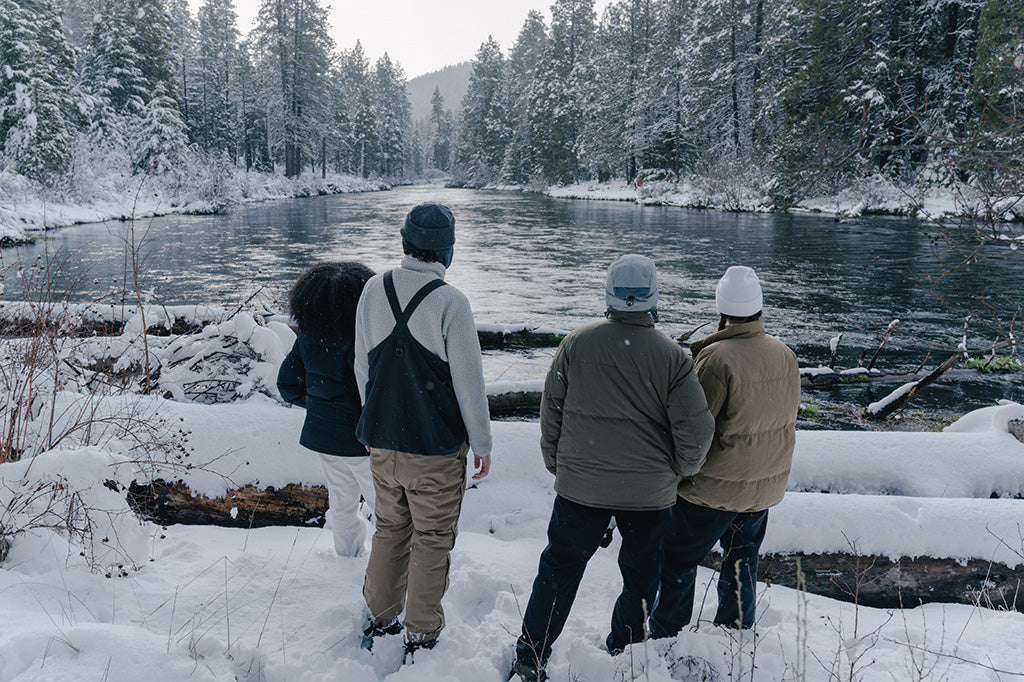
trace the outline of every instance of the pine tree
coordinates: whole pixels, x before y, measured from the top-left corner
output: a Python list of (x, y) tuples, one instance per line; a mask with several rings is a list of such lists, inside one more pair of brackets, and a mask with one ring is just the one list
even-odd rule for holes
[(236, 79), (239, 69), (237, 17), (233, 0), (205, 0), (198, 12), (198, 68), (199, 82), (194, 87), (196, 94), (194, 98), (198, 105), (192, 127), (193, 137), (202, 149), (208, 152), (224, 152), (235, 162), (237, 155), (236, 133), (240, 132), (236, 103), (238, 99)]
[(305, 164), (313, 164), (321, 153), (325, 132), (322, 126), (325, 114), (320, 109), (325, 99), (333, 41), (329, 36), (326, 10), (315, 0), (263, 0), (253, 35), (267, 101), (271, 108), (268, 117), (268, 138), (275, 157), (283, 162), (286, 177), (294, 177), (300, 173)]
[(473, 63), (473, 69), (462, 105), (462, 123), (458, 154), (458, 163), (477, 184), (485, 184), (495, 179), (502, 163), (509, 136), (505, 63), (500, 45), (490, 36), (480, 47)]
[(75, 53), (65, 37), (59, 12), (51, 0), (0, 0), (0, 159), (7, 157), (18, 172), (45, 183), (55, 182), (68, 168), (73, 131), (66, 115), (73, 84)]
[(451, 112), (444, 108), (444, 100), (438, 87), (435, 87), (431, 100), (431, 112), (429, 120), (432, 128), (431, 147), (431, 163), (433, 167), (447, 173), (451, 167), (453, 126)]
[(692, 39), (689, 20), (690, 0), (662, 0), (656, 8), (656, 18), (654, 30), (650, 71), (651, 86), (655, 89), (651, 99), (649, 165), (669, 169), (678, 177), (683, 170), (691, 166), (696, 156), (696, 149), (692, 139), (691, 115), (687, 104), (688, 94), (684, 88), (686, 70), (688, 66), (682, 47)]
[(371, 86), (374, 97), (374, 119), (378, 146), (377, 153), (377, 170), (384, 178), (400, 178), (406, 173), (406, 155), (409, 150), (408, 138), (411, 130), (411, 107), (406, 89), (404, 74), (401, 66), (391, 61), (390, 57), (386, 53), (375, 63), (371, 78)]
[(534, 100), (538, 67), (547, 48), (548, 39), (547, 30), (542, 15), (536, 11), (530, 11), (510, 52), (507, 65), (510, 113), (509, 118), (509, 138), (502, 164), (501, 178), (505, 183), (524, 184), (530, 181), (540, 168), (530, 143), (531, 124), (533, 117), (531, 104)]
[(346, 146), (348, 150), (349, 160), (347, 167), (360, 176), (367, 177), (376, 166), (378, 141), (370, 78), (370, 64), (359, 41), (351, 50), (341, 52), (339, 63), (339, 77), (348, 118), (351, 124)]
[(657, 91), (653, 70), (653, 47), (655, 27), (654, 5), (650, 0), (625, 0), (608, 7), (598, 29), (588, 61), (579, 67), (586, 76), (581, 78), (580, 105), (583, 115), (578, 144), (581, 165), (589, 166), (602, 181), (614, 175), (633, 180), (639, 168), (651, 161), (654, 144), (652, 115)]
[(273, 157), (270, 150), (269, 139), (269, 108), (261, 96), (271, 88), (265, 87), (261, 79), (261, 73), (255, 65), (249, 40), (245, 39), (240, 43), (237, 55), (237, 96), (235, 100), (235, 108), (238, 113), (240, 129), (239, 135), (240, 139), (241, 153), (244, 158), (246, 170), (269, 171), (273, 170)]
[(536, 160), (540, 172), (546, 180), (558, 183), (572, 182), (580, 176), (576, 147), (581, 125), (578, 103), (583, 75), (583, 66), (587, 64), (591, 40), (595, 30), (593, 0), (557, 0), (552, 6), (551, 40), (537, 67), (537, 75), (531, 101), (530, 142), (530, 153)]

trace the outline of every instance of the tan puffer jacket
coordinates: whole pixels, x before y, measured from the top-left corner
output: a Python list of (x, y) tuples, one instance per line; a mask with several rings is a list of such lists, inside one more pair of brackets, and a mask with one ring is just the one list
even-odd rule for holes
[(612, 312), (607, 320), (579, 327), (562, 341), (547, 375), (541, 407), (541, 446), (546, 466), (556, 477), (555, 490), (568, 500), (591, 507), (636, 511), (666, 509), (675, 504), (678, 476), (693, 474), (703, 463), (715, 427), (710, 414), (691, 359), (680, 346), (656, 329), (649, 314)]
[(784, 343), (765, 333), (763, 322), (759, 320), (728, 327), (691, 345), (699, 378), (716, 423), (714, 439), (705, 464), (697, 474), (680, 482), (679, 495), (690, 503), (717, 509), (740, 512), (760, 511), (777, 504), (783, 499), (790, 472), (795, 441), (795, 423), (800, 400), (800, 379), (796, 356)]

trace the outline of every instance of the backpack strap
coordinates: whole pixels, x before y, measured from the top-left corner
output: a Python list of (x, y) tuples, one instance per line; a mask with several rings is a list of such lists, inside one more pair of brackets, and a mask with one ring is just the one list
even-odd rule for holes
[(406, 327), (409, 319), (414, 311), (427, 296), (436, 289), (446, 284), (443, 279), (436, 278), (426, 283), (416, 292), (403, 311), (398, 301), (391, 270), (384, 274), (383, 282), (386, 294), (396, 322), (396, 327)]

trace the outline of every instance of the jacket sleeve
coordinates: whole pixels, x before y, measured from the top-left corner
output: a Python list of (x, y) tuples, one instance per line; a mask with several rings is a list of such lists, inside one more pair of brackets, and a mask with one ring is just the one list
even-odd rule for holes
[(470, 447), (475, 455), (482, 457), (490, 456), (492, 449), (489, 410), (483, 373), (481, 352), (475, 323), (468, 299), (459, 294), (446, 312), (443, 327), (445, 349), (452, 376), (453, 386), (467, 433)]
[(283, 399), (288, 403), (305, 407), (306, 386), (305, 381), (305, 369), (299, 349), (298, 339), (282, 363), (277, 376), (277, 387)]
[(355, 320), (355, 335), (353, 347), (353, 372), (361, 402), (365, 405), (365, 394), (369, 371), (368, 362), (368, 344), (367, 340), (368, 330), (368, 320), (367, 322), (369, 304), (366, 303), (366, 295), (368, 287), (366, 287), (357, 304)]
[(696, 373), (703, 390), (710, 412), (716, 419), (726, 403), (728, 396), (728, 382), (715, 368), (713, 363), (707, 360), (707, 356), (699, 356), (696, 365)]
[(715, 420), (710, 411), (691, 359), (687, 358), (676, 374), (669, 390), (667, 411), (671, 425), (674, 447), (673, 471), (683, 477), (695, 475), (703, 465), (712, 442), (715, 431)]
[(541, 436), (541, 449), (545, 465), (552, 474), (556, 474), (556, 455), (561, 432), (564, 402), (567, 392), (567, 384), (565, 354), (565, 341), (563, 340), (556, 353), (546, 377), (541, 401), (540, 414)]

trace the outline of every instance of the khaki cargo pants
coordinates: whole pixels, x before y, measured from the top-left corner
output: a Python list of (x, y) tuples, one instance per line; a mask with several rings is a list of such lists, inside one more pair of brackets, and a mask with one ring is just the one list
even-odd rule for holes
[(466, 481), (466, 458), (468, 444), (456, 452), (442, 456), (425, 456), (391, 450), (371, 449), (370, 462), (376, 494), (376, 524), (363, 587), (364, 598), (374, 620), (381, 625), (389, 623), (405, 610), (404, 624), (409, 641), (429, 641), (437, 637), (445, 625), (441, 601), (447, 589), (451, 550), (454, 546)]

